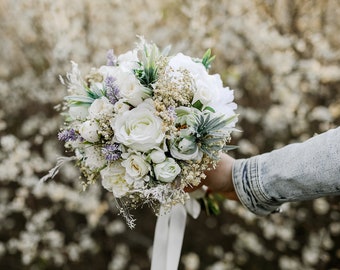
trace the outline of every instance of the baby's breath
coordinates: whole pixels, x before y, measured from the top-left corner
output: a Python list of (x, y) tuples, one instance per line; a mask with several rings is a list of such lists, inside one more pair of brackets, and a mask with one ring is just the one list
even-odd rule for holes
[(160, 62), (160, 66), (159, 70), (158, 79), (154, 86), (154, 94), (153, 99), (157, 102), (161, 103), (167, 108), (172, 106), (176, 107), (181, 106), (189, 106), (193, 98), (194, 88), (195, 87), (194, 82), (192, 76), (188, 70), (182, 69), (176, 72), (170, 67), (166, 65), (168, 60), (163, 58)]

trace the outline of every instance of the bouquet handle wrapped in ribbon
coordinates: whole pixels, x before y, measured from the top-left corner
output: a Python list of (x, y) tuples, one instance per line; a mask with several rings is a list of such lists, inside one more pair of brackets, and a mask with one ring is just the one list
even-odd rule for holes
[[(222, 80), (218, 74), (209, 75), (209, 69), (213, 58), (209, 49), (202, 58), (193, 58), (181, 53), (169, 56), (169, 47), (162, 51), (153, 43), (148, 43), (142, 37), (136, 48), (118, 56), (114, 55), (113, 50), (108, 52), (106, 65), (93, 69), (83, 78), (77, 64), (72, 62), (72, 71), (66, 74), (66, 78), (60, 77), (62, 83), (66, 85), (68, 92), (61, 107), (65, 122), (58, 135), (59, 140), (63, 141), (66, 148), (72, 151), (75, 156), (59, 158), (57, 165), (42, 180), (55, 176), (62, 164), (73, 159), (84, 177), (82, 182), (84, 189), (90, 184), (100, 181), (104, 188), (113, 194), (113, 200), (131, 229), (136, 225), (130, 210), (147, 204), (159, 215), (155, 236), (153, 263), (153, 269), (175, 269), (173, 265), (178, 265), (185, 224), (186, 210), (185, 205), (190, 203), (190, 196), (183, 190), (187, 187), (198, 186), (208, 170), (215, 167), (219, 159), (220, 153), (233, 148), (229, 144), (237, 119), (233, 90), (223, 86)], [(162, 260), (167, 266), (158, 266), (165, 253), (175, 255), (178, 260)], [(159, 234), (159, 230), (167, 231), (167, 234)], [(176, 248), (179, 242), (181, 247)]]

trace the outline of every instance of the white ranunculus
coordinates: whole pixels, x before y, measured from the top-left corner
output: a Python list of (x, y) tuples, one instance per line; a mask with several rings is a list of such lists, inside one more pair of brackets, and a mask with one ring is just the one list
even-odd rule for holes
[(156, 179), (162, 182), (172, 182), (181, 171), (181, 169), (180, 167), (173, 158), (167, 158), (164, 162), (157, 164), (154, 166), (154, 170)]
[(160, 149), (156, 149), (154, 150), (150, 153), (150, 157), (153, 163), (160, 163), (164, 161), (166, 157), (165, 152)]
[(89, 112), (89, 116), (94, 119), (99, 119), (103, 117), (104, 116), (112, 116), (114, 111), (114, 107), (113, 104), (111, 104), (107, 98), (103, 96), (103, 97), (100, 98), (95, 100), (91, 105), (88, 110)]
[(150, 166), (141, 156), (137, 155), (130, 155), (128, 158), (121, 163), (124, 168), (125, 166), (126, 174), (126, 179), (129, 184), (133, 184), (136, 180), (140, 180), (149, 173), (150, 170)]
[(195, 118), (195, 114), (200, 114), (201, 112), (197, 109), (193, 107), (188, 107), (180, 106), (176, 108), (175, 107), (176, 119), (176, 124), (178, 124), (184, 126), (184, 125), (189, 127), (190, 126), (194, 125), (196, 121)]
[(88, 115), (88, 106), (71, 106), (69, 109), (69, 114), (72, 119), (75, 120), (79, 119), (82, 120), (86, 119), (86, 118)]
[(102, 180), (102, 184), (104, 188), (113, 193), (115, 197), (119, 198), (125, 195), (130, 189), (130, 187), (126, 181), (124, 177), (125, 177), (125, 167), (121, 166), (120, 162), (114, 162), (107, 167), (100, 171), (100, 173)]
[(142, 103), (144, 99), (150, 97), (149, 90), (140, 84), (139, 80), (137, 79), (133, 73), (121, 71), (117, 74), (116, 80), (116, 84), (119, 88), (121, 97), (128, 103), (134, 106), (135, 107)]
[(97, 122), (93, 120), (89, 120), (82, 123), (79, 128), (79, 132), (82, 138), (83, 138), (87, 141), (93, 143), (97, 142), (99, 139), (98, 130), (99, 132), (99, 126)]
[(202, 152), (195, 141), (195, 138), (192, 138), (192, 141), (187, 138), (178, 138), (170, 143), (170, 150), (171, 156), (177, 159), (182, 160), (199, 160), (202, 158), (203, 154)]
[(85, 159), (85, 165), (91, 169), (91, 170), (95, 170), (101, 168), (105, 165), (106, 161), (103, 157), (102, 158), (101, 152), (99, 149), (92, 146), (91, 146), (84, 148), (84, 153), (83, 155)]
[(139, 106), (131, 110), (124, 112), (111, 121), (111, 125), (115, 133), (116, 141), (121, 143), (126, 146), (134, 150), (143, 152), (147, 152), (154, 148), (159, 147), (162, 143), (164, 139), (165, 134), (162, 130), (162, 120), (154, 114), (154, 112), (148, 108), (148, 106)]

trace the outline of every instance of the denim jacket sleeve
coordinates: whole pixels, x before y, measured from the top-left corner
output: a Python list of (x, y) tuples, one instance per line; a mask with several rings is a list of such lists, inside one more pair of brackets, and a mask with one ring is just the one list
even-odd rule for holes
[(276, 211), (282, 203), (289, 202), (307, 200), (329, 195), (340, 195), (340, 127), (316, 136), (302, 143), (295, 143), (274, 151), (246, 159), (240, 159), (235, 161), (233, 168), (233, 181), (236, 192), (240, 200), (244, 206), (257, 215), (266, 215)]

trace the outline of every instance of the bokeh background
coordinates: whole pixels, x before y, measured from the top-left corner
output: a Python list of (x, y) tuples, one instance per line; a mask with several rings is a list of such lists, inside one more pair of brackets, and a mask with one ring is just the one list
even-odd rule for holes
[[(70, 165), (66, 166), (54, 180), (40, 185), (39, 180), (55, 163), (56, 157), (65, 154), (62, 145), (55, 137), (63, 120), (53, 107), (61, 102), (66, 90), (58, 81), (58, 74), (64, 75), (70, 68), (70, 60), (77, 62), (84, 75), (94, 66), (105, 64), (107, 50), (113, 48), (118, 55), (133, 48), (137, 40), (136, 35), (141, 35), (163, 47), (172, 43), (172, 53), (182, 52), (199, 58), (209, 47), (216, 56), (211, 72), (221, 74), (224, 83), (234, 89), (240, 117), (238, 127), (242, 132), (234, 133), (234, 142), (240, 148), (230, 153), (237, 158), (247, 157), (275, 149), (289, 143), (301, 141), (340, 124), (340, 0), (262, 0), (161, 0), (57, 0), (28, 0), (22, 1), (0, 0), (0, 247), (0, 269), (73, 269), (128, 269), (132, 270), (149, 269), (151, 249), (156, 218), (150, 209), (136, 210), (137, 227), (130, 231), (112, 205), (112, 196), (95, 184), (86, 193), (81, 191), (78, 171)], [(222, 202), (223, 213), (217, 217), (206, 216), (203, 212), (197, 220), (189, 219), (183, 246), (180, 269), (191, 270), (201, 269), (216, 270), (311, 270), (340, 270), (340, 208), (339, 197), (283, 205), (283, 213), (260, 219), (232, 201)]]

